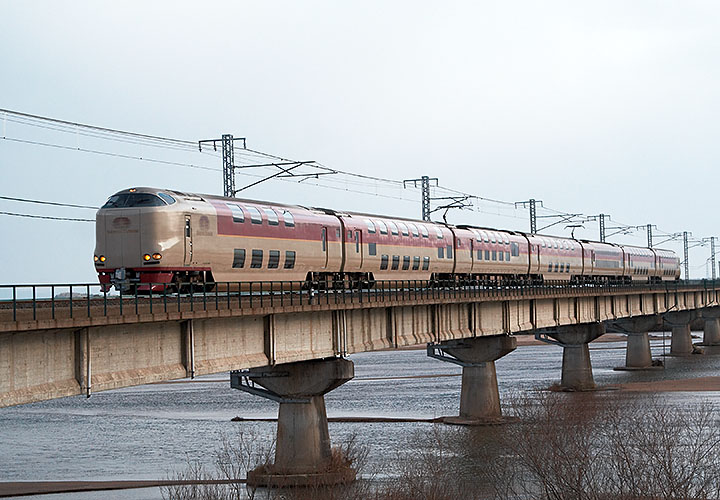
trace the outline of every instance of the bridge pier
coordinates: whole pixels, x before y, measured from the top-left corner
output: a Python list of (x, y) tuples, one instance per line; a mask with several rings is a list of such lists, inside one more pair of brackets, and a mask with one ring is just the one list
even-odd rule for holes
[(248, 473), (247, 481), (250, 486), (286, 487), (291, 486), (316, 486), (346, 483), (355, 481), (355, 470), (341, 463), (333, 464), (324, 395), (355, 377), (352, 361), (342, 359), (305, 361), (251, 369), (246, 371), (231, 372), (231, 387), (278, 401), (279, 405), (275, 459), (274, 464), (262, 465)]
[(647, 317), (630, 318), (623, 320), (619, 320), (608, 323), (608, 330), (619, 332), (627, 335), (626, 359), (625, 366), (613, 368), (616, 370), (644, 370), (661, 369), (663, 364), (659, 361), (655, 362), (652, 359), (649, 337), (649, 331), (653, 331), (662, 325), (660, 316), (645, 316)]
[(720, 307), (704, 308), (702, 314), (704, 321), (704, 334), (702, 343), (699, 345), (711, 348), (707, 350), (713, 354), (720, 352)]
[(670, 356), (684, 356), (696, 353), (702, 353), (702, 350), (695, 348), (692, 341), (691, 328), (691, 322), (697, 318), (697, 313), (693, 311), (683, 311), (679, 312), (671, 312), (664, 314), (665, 318), (672, 326), (672, 330)]
[(502, 422), (502, 416), (495, 364), (496, 360), (515, 350), (517, 343), (517, 338), (505, 335), (498, 336), (478, 337), (446, 341), (438, 344), (428, 344), (428, 355), (437, 359), (454, 363), (463, 367), (459, 417), (445, 417), (444, 423), (458, 425), (480, 425), (498, 423)]
[(565, 390), (580, 391), (594, 390), (597, 386), (594, 382), (588, 344), (605, 333), (605, 327), (603, 323), (590, 323), (588, 324), (568, 325), (547, 332), (548, 336), (556, 340), (563, 348), (563, 360), (562, 365), (561, 388)]

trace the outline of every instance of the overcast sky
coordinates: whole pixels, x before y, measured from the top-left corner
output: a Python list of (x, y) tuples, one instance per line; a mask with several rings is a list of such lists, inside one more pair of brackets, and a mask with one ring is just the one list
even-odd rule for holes
[[(609, 213), (615, 220), (632, 225), (656, 224), (661, 232), (690, 231), (697, 237), (720, 235), (717, 229), (720, 5), (715, 1), (629, 1), (307, 2), (84, 2), (0, 0), (0, 108), (118, 129), (195, 141), (230, 133), (248, 138), (248, 147), (299, 160), (314, 160), (333, 168), (387, 178), (439, 177), (440, 185), (489, 198), (513, 202), (536, 197), (555, 210), (588, 214)], [(0, 195), (97, 206), (118, 189), (145, 185), (208, 193), (222, 193), (221, 173), (37, 145), (0, 139)], [(94, 224), (48, 221), (0, 215), (0, 283), (93, 281)], [(267, 182), (245, 192), (247, 198), (419, 217), (419, 192), (340, 176), (321, 185)], [(21, 125), (0, 115), (4, 137), (220, 168), (219, 157), (147, 148)], [(449, 221), (528, 230), (527, 211), (484, 202), (473, 211), (452, 211)], [(51, 208), (0, 200), (0, 211), (93, 219), (93, 210)], [(691, 252), (691, 277), (704, 277), (709, 248), (697, 248)], [(589, 222), (575, 234), (597, 239), (597, 223)], [(609, 240), (644, 245), (645, 232)], [(547, 232), (569, 235), (562, 224)], [(680, 243), (663, 245), (682, 253)], [(253, 179), (237, 178), (241, 186)]]

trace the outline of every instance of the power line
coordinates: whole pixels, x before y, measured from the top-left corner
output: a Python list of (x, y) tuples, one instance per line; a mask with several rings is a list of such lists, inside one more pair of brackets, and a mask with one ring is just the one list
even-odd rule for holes
[(63, 203), (46, 201), (36, 200), (3, 196), (0, 196), (0, 199), (19, 202), (32, 203), (44, 205), (61, 206), (66, 207), (97, 210), (100, 207), (92, 206), (80, 205)]
[(101, 155), (156, 163), (175, 166), (213, 171), (218, 171), (221, 169), (210, 167), (186, 163), (163, 160), (130, 155), (90, 149), (68, 146), (39, 141), (35, 141), (6, 137), (0, 139), (13, 142), (49, 147), (72, 151), (77, 151)]
[(14, 216), (19, 217), (29, 218), (42, 219), (61, 221), (89, 222), (97, 222), (93, 219), (71, 218), (59, 217), (34, 215), (0, 211), (0, 215)]
[(195, 141), (188, 141), (165, 137), (138, 133), (102, 127), (75, 122), (68, 121), (42, 116), (19, 112), (0, 108), (0, 113), (37, 120), (55, 123), (73, 127), (77, 127), (86, 129), (134, 137), (149, 140), (155, 140), (185, 145), (194, 147)]

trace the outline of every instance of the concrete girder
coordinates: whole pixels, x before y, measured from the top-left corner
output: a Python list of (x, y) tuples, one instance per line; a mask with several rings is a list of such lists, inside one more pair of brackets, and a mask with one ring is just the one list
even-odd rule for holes
[[(503, 335), (499, 336), (478, 337), (456, 340), (452, 340), (428, 346), (428, 353), (434, 358), (459, 364), (463, 367), (459, 417), (448, 417), (444, 419), (445, 423), (460, 425), (478, 425), (490, 423), (496, 423), (502, 420), (502, 416), (496, 372), (495, 361), (516, 349), (517, 339), (511, 336)], [(433, 354), (438, 349), (442, 354)]]
[(278, 416), (275, 461), (271, 466), (262, 466), (248, 473), (248, 484), (259, 486), (288, 486), (311, 485), (315, 486), (347, 482), (355, 480), (355, 471), (349, 468), (338, 471), (328, 471), (327, 467), (332, 459), (324, 394), (351, 380), (354, 376), (354, 364), (345, 358), (296, 362), (270, 367), (252, 368), (246, 374), (251, 381), (265, 388), (272, 398), (280, 401)]

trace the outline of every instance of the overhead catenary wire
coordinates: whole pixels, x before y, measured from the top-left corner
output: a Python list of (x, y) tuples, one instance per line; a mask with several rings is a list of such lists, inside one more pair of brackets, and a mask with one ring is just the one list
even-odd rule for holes
[(65, 203), (37, 200), (28, 199), (12, 197), (4, 196), (0, 196), (0, 199), (3, 200), (46, 205), (58, 206), (74, 208), (89, 209), (97, 210), (100, 207), (85, 205), (81, 205)]
[[(152, 147), (178, 151), (185, 151), (217, 157), (221, 154), (210, 147), (198, 152), (198, 142), (157, 135), (140, 133), (112, 128), (104, 127), (0, 108), (0, 120), (22, 126), (36, 127), (41, 129), (100, 140), (112, 141), (144, 147)], [(393, 179), (347, 171), (330, 167), (318, 162), (315, 168), (342, 176), (342, 179), (331, 179), (328, 175), (313, 181), (304, 178), (302, 183), (311, 186), (408, 202), (414, 202), (401, 194), (395, 195), (388, 192), (402, 187), (402, 181)], [(189, 162), (167, 160), (139, 155), (133, 155), (102, 150), (98, 148), (80, 147), (79, 141), (75, 147), (62, 144), (6, 136), (4, 122), (2, 139), (15, 142), (81, 152), (154, 163), (170, 166), (218, 172), (222, 169)], [(436, 186), (436, 192), (470, 197), (473, 201), (472, 206), (464, 207), (475, 212), (522, 220), (512, 202), (475, 195), (443, 186)], [(285, 161), (292, 161), (286, 157), (244, 147), (235, 151), (236, 160), (241, 164), (261, 163), (263, 159), (272, 159)], [(565, 212), (546, 207), (541, 207), (549, 213), (565, 214)], [(612, 221), (628, 230), (638, 226)], [(497, 211), (480, 206), (482, 202), (493, 204)], [(240, 171), (240, 175), (256, 178), (264, 177)], [(657, 230), (658, 235), (670, 236), (676, 233)], [(275, 180), (297, 183), (296, 179), (279, 178)], [(367, 181), (375, 182), (374, 189), (368, 189)], [(513, 214), (501, 213), (501, 210), (510, 210)]]
[(87, 222), (95, 223), (95, 219), (73, 218), (65, 217), (45, 216), (29, 214), (18, 213), (12, 212), (0, 211), (0, 215), (12, 216), (19, 217), (39, 219), (43, 219), (61, 221)]

